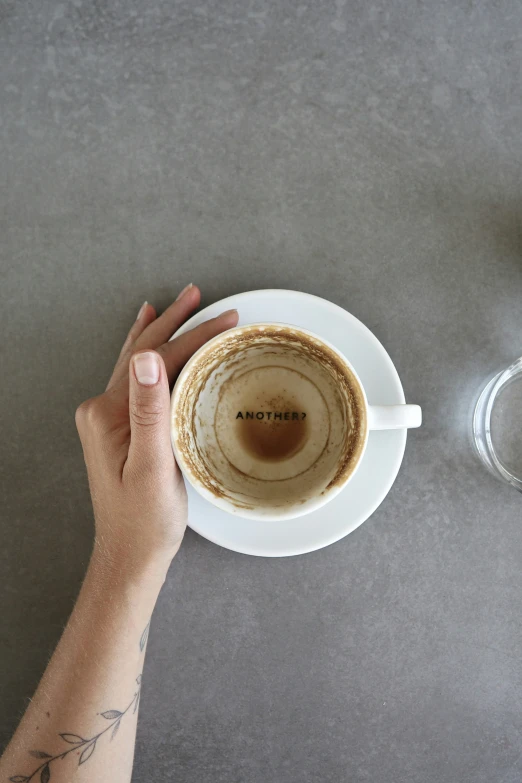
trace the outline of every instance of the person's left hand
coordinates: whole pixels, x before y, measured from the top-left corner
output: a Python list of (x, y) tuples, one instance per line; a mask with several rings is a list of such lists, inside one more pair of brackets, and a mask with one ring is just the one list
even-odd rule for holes
[(208, 340), (238, 323), (237, 310), (229, 311), (168, 342), (171, 336), (199, 304), (201, 294), (196, 286), (189, 286), (161, 316), (157, 317), (153, 307), (146, 303), (142, 308), (126, 339), (105, 392), (81, 404), (76, 413), (76, 421), (85, 456), (94, 511), (96, 530), (94, 553), (102, 562), (121, 568), (143, 571), (160, 562), (167, 567), (180, 545), (187, 523), (187, 498), (182, 477), (174, 458), (170, 440), (170, 386), (192, 354)]

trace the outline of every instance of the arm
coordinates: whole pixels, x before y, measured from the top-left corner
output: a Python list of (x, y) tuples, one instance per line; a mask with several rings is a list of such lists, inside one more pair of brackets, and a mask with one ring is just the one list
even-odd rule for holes
[(76, 771), (89, 761), (83, 775), (78, 771), (78, 779), (129, 781), (131, 776), (138, 707), (141, 687), (141, 676), (149, 618), (154, 607), (161, 580), (144, 574), (134, 580), (119, 576), (106, 566), (98, 555), (94, 555), (72, 615), (56, 650), (20, 726), (0, 763), (0, 780), (22, 781), (69, 781)]
[(152, 306), (144, 306), (130, 332), (105, 393), (81, 405), (77, 412), (77, 424), (84, 452), (94, 510), (96, 533), (92, 557), (76, 604), (66, 628), (35, 695), (0, 763), (0, 781), (51, 783), (67, 783), (71, 780), (127, 782), (131, 779), (137, 717), (142, 683), (142, 670), (151, 615), (171, 561), (180, 546), (186, 524), (186, 496), (183, 481), (172, 455), (169, 421), (170, 400), (169, 386), (185, 362), (207, 339), (237, 323), (237, 313), (227, 313), (170, 342), (165, 342), (199, 302), (199, 290), (192, 286), (158, 319)]

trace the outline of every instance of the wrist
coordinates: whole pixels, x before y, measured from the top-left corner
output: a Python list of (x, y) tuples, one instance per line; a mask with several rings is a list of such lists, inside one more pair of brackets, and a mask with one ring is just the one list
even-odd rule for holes
[(111, 591), (118, 590), (129, 591), (156, 599), (165, 581), (172, 558), (156, 554), (149, 557), (136, 556), (132, 553), (114, 552), (104, 547), (96, 540), (94, 545), (88, 571), (98, 583), (110, 585)]

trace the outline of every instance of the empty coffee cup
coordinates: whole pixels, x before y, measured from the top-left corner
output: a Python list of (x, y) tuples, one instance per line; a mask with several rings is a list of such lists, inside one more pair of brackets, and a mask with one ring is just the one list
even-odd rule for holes
[(179, 376), (172, 393), (171, 436), (174, 453), (185, 477), (202, 496), (218, 507), (243, 517), (271, 520), (296, 517), (307, 513), (328, 502), (342, 489), (355, 473), (364, 453), (370, 430), (416, 427), (421, 423), (421, 409), (416, 405), (369, 406), (361, 382), (347, 359), (328, 343), (307, 330), (284, 324), (264, 323), (232, 329), (209, 341), (192, 357)]

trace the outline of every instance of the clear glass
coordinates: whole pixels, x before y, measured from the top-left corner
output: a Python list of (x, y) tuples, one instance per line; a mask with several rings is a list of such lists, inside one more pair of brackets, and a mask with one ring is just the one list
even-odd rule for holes
[(489, 470), (500, 479), (522, 492), (522, 356), (506, 369), (502, 371), (489, 381), (481, 392), (473, 413), (472, 429), (474, 443), (479, 456)]

